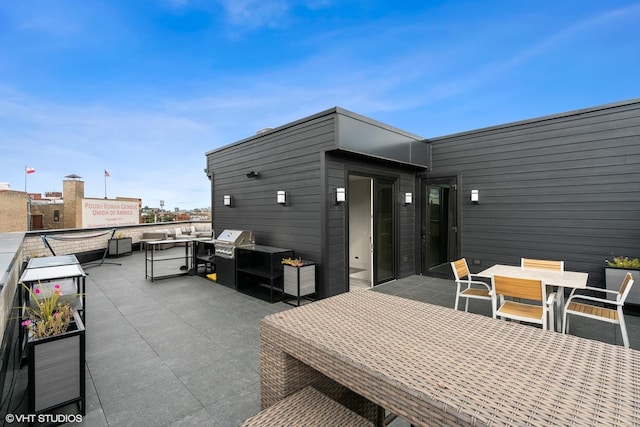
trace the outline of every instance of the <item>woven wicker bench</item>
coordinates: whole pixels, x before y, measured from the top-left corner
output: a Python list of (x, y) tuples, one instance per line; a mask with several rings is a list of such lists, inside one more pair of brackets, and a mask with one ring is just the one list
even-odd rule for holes
[(245, 421), (241, 427), (256, 427), (260, 426), (277, 427), (303, 426), (314, 427), (336, 426), (347, 427), (373, 427), (373, 423), (369, 421), (318, 391), (312, 387), (308, 386), (271, 406)]

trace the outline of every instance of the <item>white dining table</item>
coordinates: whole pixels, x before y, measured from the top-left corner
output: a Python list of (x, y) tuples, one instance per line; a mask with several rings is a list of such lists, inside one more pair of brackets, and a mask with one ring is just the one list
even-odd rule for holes
[(473, 275), (488, 278), (497, 275), (524, 279), (541, 280), (548, 286), (557, 287), (556, 306), (556, 330), (560, 333), (562, 326), (562, 319), (564, 308), (564, 288), (583, 289), (587, 286), (588, 273), (571, 271), (558, 271), (545, 269), (531, 268), (526, 268), (519, 266), (497, 264)]

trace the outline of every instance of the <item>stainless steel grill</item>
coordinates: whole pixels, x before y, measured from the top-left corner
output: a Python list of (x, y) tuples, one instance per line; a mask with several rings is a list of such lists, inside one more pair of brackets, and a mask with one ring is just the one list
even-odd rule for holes
[(228, 259), (235, 259), (235, 250), (238, 246), (251, 244), (255, 244), (255, 240), (252, 231), (244, 230), (225, 230), (214, 240), (216, 257), (217, 256)]

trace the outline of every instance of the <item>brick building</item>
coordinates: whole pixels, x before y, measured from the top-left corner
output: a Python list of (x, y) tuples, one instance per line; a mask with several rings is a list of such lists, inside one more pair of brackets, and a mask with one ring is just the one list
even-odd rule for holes
[(0, 232), (5, 232), (24, 231), (28, 229), (28, 219), (29, 197), (27, 192), (10, 190), (8, 184), (2, 184), (0, 187)]
[[(0, 232), (38, 230), (83, 228), (83, 211), (82, 204), (85, 199), (84, 192), (84, 181), (79, 180), (77, 175), (69, 175), (63, 182), (63, 193), (47, 193), (45, 199), (39, 194), (29, 194), (25, 192), (10, 190), (8, 185), (0, 186)], [(114, 200), (126, 202), (136, 202), (141, 206), (141, 198), (132, 198), (118, 197)], [(29, 226), (29, 216), (32, 220)], [(105, 199), (95, 199), (103, 201)]]

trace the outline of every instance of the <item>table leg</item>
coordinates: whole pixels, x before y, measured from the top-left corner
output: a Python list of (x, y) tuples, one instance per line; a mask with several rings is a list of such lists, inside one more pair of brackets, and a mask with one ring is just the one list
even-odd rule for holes
[[(378, 425), (384, 421), (384, 409), (312, 368), (299, 360), (276, 347), (268, 343), (262, 342), (260, 346), (261, 380), (261, 405), (262, 411), (299, 390), (309, 385), (367, 419)], [(382, 414), (382, 420), (378, 417)]]
[(558, 287), (556, 298), (557, 309), (556, 310), (556, 332), (562, 332), (562, 324), (564, 312), (564, 287)]

